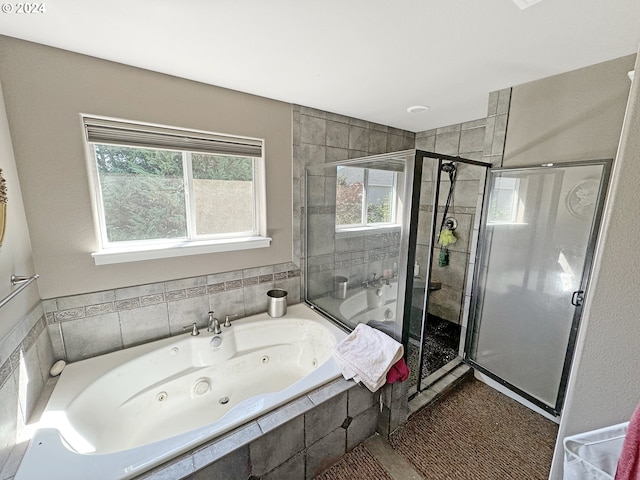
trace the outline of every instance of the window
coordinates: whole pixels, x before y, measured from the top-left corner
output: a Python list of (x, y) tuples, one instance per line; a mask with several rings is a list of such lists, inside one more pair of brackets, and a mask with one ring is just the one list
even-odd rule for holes
[(494, 180), (493, 190), (492, 190), (489, 204), (488, 219), (488, 224), (509, 224), (522, 223), (522, 219), (524, 211), (524, 205), (521, 199), (521, 186), (519, 178), (514, 178), (498, 176)]
[(374, 226), (395, 224), (396, 173), (392, 171), (340, 166), (337, 169), (336, 196), (336, 224), (338, 228), (346, 228)]
[(267, 246), (264, 198), (264, 178), (261, 140), (234, 137), (83, 116), (94, 180), (97, 216), (101, 237), (102, 252), (93, 253), (96, 263), (106, 263)]

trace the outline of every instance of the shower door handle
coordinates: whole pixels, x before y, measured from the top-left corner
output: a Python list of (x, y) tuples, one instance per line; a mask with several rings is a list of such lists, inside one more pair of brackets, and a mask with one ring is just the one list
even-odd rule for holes
[(581, 306), (583, 301), (584, 301), (584, 292), (583, 290), (579, 290), (573, 292), (571, 300), (571, 304), (575, 306)]

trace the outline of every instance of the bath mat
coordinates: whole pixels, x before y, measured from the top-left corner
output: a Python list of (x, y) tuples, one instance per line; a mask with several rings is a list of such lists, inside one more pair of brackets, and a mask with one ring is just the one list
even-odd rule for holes
[(406, 425), (392, 435), (390, 439), (391, 446), (411, 463), (422, 475), (431, 480), (478, 480), (547, 479), (552, 459), (557, 431), (557, 425), (482, 383), (472, 379), (435, 404), (415, 414)]

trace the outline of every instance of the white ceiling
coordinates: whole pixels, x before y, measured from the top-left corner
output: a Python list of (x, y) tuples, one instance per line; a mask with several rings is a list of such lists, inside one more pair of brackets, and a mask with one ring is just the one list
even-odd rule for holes
[[(489, 92), (637, 52), (640, 41), (640, 0), (544, 0), (522, 10), (511, 0), (85, 0), (44, 0), (46, 12), (29, 14), (0, 13), (0, 33), (93, 56), (284, 101), (304, 105), (414, 131), (418, 131), (484, 117)], [(410, 114), (405, 109), (418, 103), (431, 106), (428, 112)]]

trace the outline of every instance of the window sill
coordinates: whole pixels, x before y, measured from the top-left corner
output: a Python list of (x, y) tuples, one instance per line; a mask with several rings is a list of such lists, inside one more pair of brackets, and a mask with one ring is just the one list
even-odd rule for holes
[(355, 227), (336, 229), (336, 238), (345, 238), (355, 236), (360, 236), (363, 234), (382, 233), (386, 233), (401, 232), (401, 226), (397, 224), (391, 224), (389, 225), (385, 225), (360, 227)]
[(268, 237), (248, 237), (246, 238), (217, 240), (211, 241), (179, 242), (167, 244), (140, 247), (116, 248), (104, 249), (91, 254), (96, 265), (102, 265), (150, 260), (202, 254), (234, 251), (269, 247), (272, 239)]

